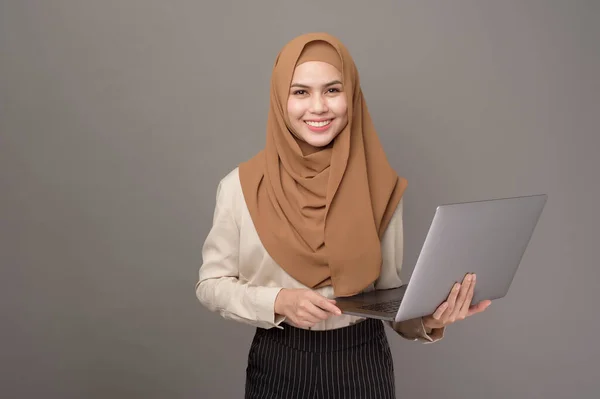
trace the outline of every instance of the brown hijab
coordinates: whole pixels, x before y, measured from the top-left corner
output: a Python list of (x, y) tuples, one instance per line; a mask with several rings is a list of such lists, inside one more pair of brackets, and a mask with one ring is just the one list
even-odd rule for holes
[[(357, 69), (348, 51), (338, 39), (326, 33), (313, 33), (300, 36), (289, 42), (278, 55), (272, 72), (269, 109), (265, 149), (239, 167), (240, 177), (244, 197), (257, 232), (267, 252), (287, 273), (308, 287), (315, 288), (332, 285), (336, 296), (346, 296), (360, 292), (379, 277), (381, 265), (381, 238), (402, 196), (407, 184), (406, 180), (398, 176), (390, 166), (376, 133), (360, 87)], [(287, 114), (287, 100), (295, 66), (309, 60), (319, 60), (330, 63), (341, 71), (348, 107), (348, 123), (329, 146), (314, 152), (305, 152), (292, 132)]]

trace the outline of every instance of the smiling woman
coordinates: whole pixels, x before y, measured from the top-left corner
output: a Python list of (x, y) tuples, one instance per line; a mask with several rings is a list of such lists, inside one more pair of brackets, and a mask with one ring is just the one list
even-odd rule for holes
[[(334, 296), (350, 295), (366, 290), (399, 286), (402, 244), (401, 198), (406, 184), (388, 165), (363, 101), (354, 64), (346, 49), (338, 40), (327, 34), (302, 35), (287, 44), (278, 56), (272, 75), (271, 104), (267, 122), (267, 138), (264, 150), (232, 171), (219, 184), (213, 226), (203, 246), (203, 262), (195, 292), (202, 304), (226, 318), (254, 325), (257, 329), (248, 358), (246, 398), (302, 398), (306, 397), (345, 398), (351, 393), (363, 398), (394, 398), (393, 362), (381, 321), (342, 314), (335, 304)], [(395, 324), (394, 329), (404, 338), (429, 342), (441, 339), (443, 329), (427, 331), (419, 319)]]
[[(265, 149), (224, 177), (219, 184), (213, 226), (204, 244), (203, 257), (196, 292), (201, 303), (224, 317), (258, 327), (248, 357), (246, 398), (276, 397), (281, 398), (395, 398), (395, 389), (392, 357), (382, 322), (341, 313), (333, 298), (372, 290), (399, 287), (403, 245), (402, 218), (402, 196), (407, 183), (389, 165), (366, 107), (354, 62), (347, 50), (337, 39), (327, 34), (306, 34), (298, 37), (286, 45), (279, 54), (272, 73), (270, 103)], [(433, 342), (442, 339), (446, 324), (439, 315), (388, 324), (405, 339)], [(460, 309), (471, 290), (462, 288), (456, 308)], [(453, 307), (446, 304), (441, 313), (453, 312)]]

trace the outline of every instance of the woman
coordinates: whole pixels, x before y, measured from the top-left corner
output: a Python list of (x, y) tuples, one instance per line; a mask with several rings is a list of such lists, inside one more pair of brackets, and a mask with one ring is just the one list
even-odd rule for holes
[[(395, 398), (393, 363), (382, 321), (341, 314), (332, 297), (399, 286), (403, 247), (402, 196), (407, 183), (389, 165), (374, 128), (361, 90), (355, 64), (344, 45), (330, 34), (315, 33), (298, 36), (281, 49), (273, 68), (265, 149), (233, 170), (219, 182), (213, 226), (203, 247), (203, 260), (196, 289), (197, 296), (202, 304), (226, 318), (258, 327), (247, 360), (246, 398), (347, 398)], [(485, 309), (490, 301), (471, 306), (475, 276), (466, 276), (462, 284), (456, 284), (446, 301), (430, 316), (398, 323), (387, 323), (405, 339), (434, 342), (442, 338), (447, 325)]]

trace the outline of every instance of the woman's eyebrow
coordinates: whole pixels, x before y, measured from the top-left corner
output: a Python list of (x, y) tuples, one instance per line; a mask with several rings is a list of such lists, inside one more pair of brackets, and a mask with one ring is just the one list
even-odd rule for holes
[[(298, 83), (292, 83), (290, 87), (306, 88), (310, 88), (310, 86), (304, 84)], [(333, 80), (335, 81), (332, 81), (322, 86), (324, 87), (328, 87), (337, 84), (342, 84), (342, 82), (338, 80)]]

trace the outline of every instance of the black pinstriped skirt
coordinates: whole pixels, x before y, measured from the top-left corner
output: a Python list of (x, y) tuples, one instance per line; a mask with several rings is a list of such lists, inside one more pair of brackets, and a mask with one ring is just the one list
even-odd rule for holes
[(279, 398), (283, 399), (302, 398), (321, 398), (325, 399), (348, 398), (375, 398), (380, 399), (395, 398), (395, 390), (393, 362), (383, 323), (378, 320), (368, 319), (360, 323), (339, 329), (324, 331), (315, 331), (300, 329), (285, 324), (283, 329), (257, 329), (249, 353), (246, 374), (245, 398)]

